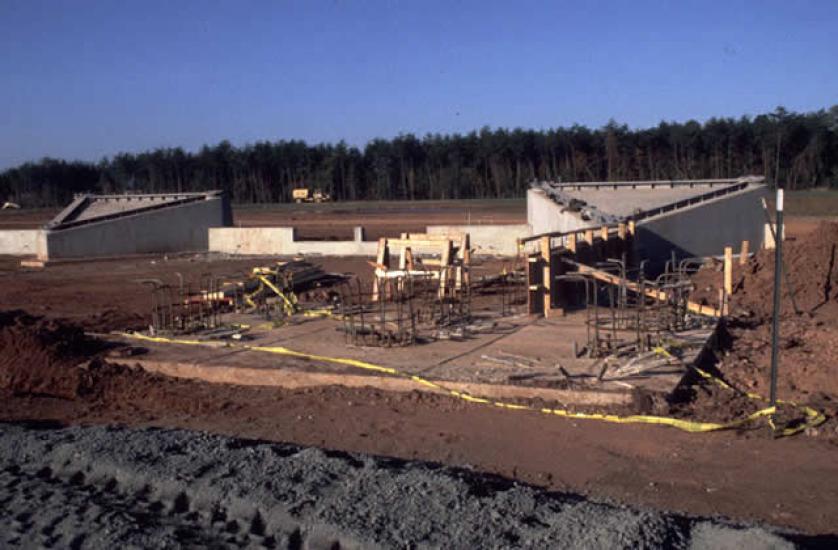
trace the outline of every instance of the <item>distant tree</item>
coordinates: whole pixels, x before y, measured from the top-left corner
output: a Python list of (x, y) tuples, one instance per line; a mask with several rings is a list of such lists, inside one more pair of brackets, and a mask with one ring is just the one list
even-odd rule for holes
[(311, 145), (299, 140), (262, 142), (236, 147), (226, 140), (191, 153), (179, 148), (162, 148), (136, 154), (121, 153), (96, 163), (72, 162), (47, 158), (0, 172), (0, 197), (30, 206), (55, 206), (67, 203), (77, 192), (180, 192), (215, 189), (226, 190), (236, 202), (263, 203), (290, 201), (292, 188), (301, 185), (320, 188), (341, 200), (522, 197), (530, 179), (573, 181), (640, 179), (718, 178), (752, 173), (763, 174), (770, 183), (783, 182), (790, 190), (820, 186), (838, 186), (838, 106), (809, 113), (792, 113), (782, 107), (753, 118), (712, 118), (702, 124), (692, 120), (684, 123), (664, 122), (653, 128), (633, 130), (613, 120), (596, 130), (579, 125), (542, 130), (484, 128), (467, 134), (429, 134), (419, 138), (411, 134), (370, 141), (362, 150), (344, 143)]

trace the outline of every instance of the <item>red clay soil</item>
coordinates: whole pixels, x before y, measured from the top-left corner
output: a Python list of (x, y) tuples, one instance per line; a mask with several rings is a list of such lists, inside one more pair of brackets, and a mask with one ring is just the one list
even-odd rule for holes
[[(0, 261), (0, 310), (23, 309), (30, 313), (55, 318), (68, 319), (81, 325), (87, 330), (100, 332), (144, 328), (150, 323), (151, 300), (151, 287), (143, 282), (157, 280), (177, 286), (182, 276), (184, 283), (197, 285), (203, 275), (210, 274), (223, 280), (244, 278), (253, 268), (275, 261), (270, 259), (220, 259), (202, 254), (125, 258), (120, 259), (56, 263), (39, 270), (20, 269), (19, 261)], [(365, 258), (333, 258), (318, 260), (326, 271), (339, 272), (372, 272)]]
[(4, 358), (0, 366), (0, 420), (56, 420), (63, 423), (149, 425), (205, 430), (240, 437), (291, 442), (333, 449), (449, 463), (507, 476), (556, 490), (576, 492), (599, 499), (701, 515), (716, 515), (788, 526), (816, 534), (836, 533), (834, 519), (838, 514), (838, 465), (835, 442), (806, 436), (779, 440), (765, 438), (764, 431), (694, 435), (667, 428), (566, 420), (531, 412), (507, 411), (422, 392), (390, 393), (370, 388), (324, 387), (298, 390), (213, 384), (165, 377), (103, 360), (99, 344), (86, 338), (77, 327), (9, 311), (0, 317), (0, 336)]
[[(812, 231), (784, 243), (784, 262), (788, 275), (788, 285), (783, 281), (781, 306), (779, 395), (783, 397), (816, 404), (835, 414), (838, 407), (838, 249), (838, 222), (823, 222)], [(743, 266), (736, 265), (734, 272), (734, 293), (731, 299), (731, 318), (728, 323), (729, 343), (727, 354), (719, 368), (733, 382), (760, 393), (767, 393), (769, 379), (774, 256), (774, 250), (761, 250)], [(712, 303), (722, 282), (722, 273), (717, 267), (701, 270), (694, 279), (698, 288), (696, 296)], [(795, 314), (789, 290), (793, 293), (798, 310)]]

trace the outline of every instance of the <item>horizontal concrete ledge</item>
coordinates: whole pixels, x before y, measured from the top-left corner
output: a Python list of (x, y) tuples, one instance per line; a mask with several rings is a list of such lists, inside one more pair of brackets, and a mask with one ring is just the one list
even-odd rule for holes
[[(403, 378), (391, 377), (312, 372), (277, 368), (256, 368), (221, 366), (202, 366), (188, 363), (132, 359), (132, 363), (138, 364), (147, 371), (174, 377), (200, 380), (212, 383), (263, 386), (275, 386), (290, 389), (334, 385), (350, 387), (371, 387), (386, 391), (399, 392), (410, 392), (415, 390), (432, 393), (448, 394)], [(468, 393), (474, 396), (499, 400), (506, 399), (538, 399), (570, 405), (589, 405), (593, 406), (626, 405), (632, 402), (631, 392), (586, 390), (568, 390), (493, 384), (438, 381), (447, 389)]]

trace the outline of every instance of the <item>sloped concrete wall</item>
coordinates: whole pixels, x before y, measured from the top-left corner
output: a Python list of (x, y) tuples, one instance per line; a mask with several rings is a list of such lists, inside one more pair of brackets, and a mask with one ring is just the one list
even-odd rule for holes
[(635, 241), (635, 249), (638, 258), (649, 259), (652, 272), (660, 271), (674, 251), (676, 258), (715, 256), (722, 255), (726, 246), (731, 246), (737, 252), (743, 240), (748, 240), (751, 251), (758, 251), (763, 245), (765, 222), (760, 199), (768, 193), (765, 187), (756, 187), (714, 199), (689, 207), (643, 220), (638, 223)]
[(527, 193), (527, 219), (532, 235), (555, 232), (565, 232), (598, 226), (602, 224), (584, 220), (578, 212), (563, 211), (564, 207), (556, 203), (541, 190), (530, 188)]
[(225, 197), (213, 197), (206, 200), (127, 216), (68, 228), (46, 231), (46, 250), (41, 259), (57, 259), (190, 251), (208, 251), (208, 228), (222, 226), (229, 222), (229, 206)]
[(38, 256), (44, 245), (44, 239), (43, 230), (37, 229), (29, 230), (0, 230), (0, 255), (27, 256)]
[(517, 255), (517, 239), (531, 235), (531, 229), (529, 224), (522, 224), (506, 225), (499, 224), (495, 225), (439, 225), (427, 226), (426, 233), (443, 235), (469, 233), (471, 246), (477, 255), (512, 256)]

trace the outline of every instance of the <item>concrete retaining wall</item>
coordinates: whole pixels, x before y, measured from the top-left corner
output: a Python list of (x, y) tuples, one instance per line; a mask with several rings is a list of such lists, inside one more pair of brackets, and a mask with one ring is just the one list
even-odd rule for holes
[(208, 232), (208, 243), (209, 251), (233, 254), (256, 255), (277, 255), (288, 254), (294, 243), (294, 229), (289, 227), (249, 227), (245, 228), (233, 227), (225, 227), (223, 228), (210, 228)]
[(471, 246), (477, 255), (512, 256), (517, 255), (517, 239), (531, 234), (530, 224), (503, 225), (443, 225), (427, 226), (427, 234), (456, 234), (469, 233)]
[(760, 200), (766, 193), (766, 188), (760, 187), (742, 191), (640, 221), (637, 226), (635, 246), (638, 257), (653, 259), (650, 268), (653, 272), (660, 270), (673, 251), (677, 258), (713, 256), (723, 255), (725, 246), (732, 246), (737, 253), (743, 240), (749, 240), (750, 251), (758, 251), (763, 245), (765, 220)]
[(44, 235), (44, 231), (39, 229), (30, 229), (28, 230), (0, 230), (0, 255), (27, 256), (37, 256), (42, 255), (42, 250), (45, 246)]
[(355, 238), (350, 241), (296, 241), (294, 228), (286, 227), (236, 228), (209, 228), (209, 251), (233, 254), (262, 255), (297, 255), (364, 256), (375, 257), (378, 245), (376, 241), (364, 241), (363, 228), (355, 228)]
[(55, 259), (191, 251), (208, 251), (208, 228), (222, 226), (230, 220), (225, 198), (213, 197), (203, 201), (190, 203), (67, 228), (46, 231), (46, 253), (39, 256), (43, 259)]

